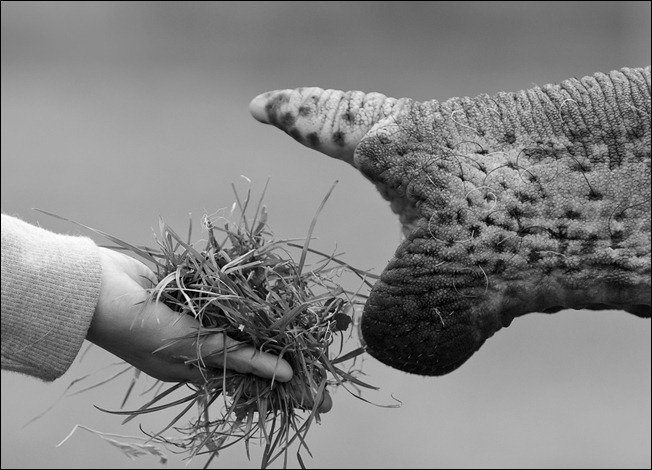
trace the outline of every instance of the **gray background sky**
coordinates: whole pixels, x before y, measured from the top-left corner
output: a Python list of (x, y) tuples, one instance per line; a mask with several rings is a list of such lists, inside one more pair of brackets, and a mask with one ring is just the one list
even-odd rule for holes
[[(135, 242), (148, 244), (159, 213), (174, 227), (185, 227), (189, 210), (198, 215), (232, 204), (230, 184), (246, 174), (260, 189), (271, 176), (268, 204), (271, 224), (279, 237), (303, 236), (317, 206), (335, 178), (341, 181), (318, 223), (316, 248), (344, 250), (350, 263), (380, 272), (399, 242), (399, 223), (373, 187), (350, 167), (300, 146), (281, 132), (253, 121), (246, 108), (251, 98), (266, 90), (304, 86), (365, 90), (421, 100), (518, 89), (617, 68), (650, 64), (650, 2), (478, 3), (188, 3), (56, 4), (2, 2), (2, 52), (1, 209), (54, 230), (79, 234), (77, 228), (32, 212), (32, 206), (50, 210)], [(334, 396), (334, 408), (308, 436), (315, 459), (306, 461), (310, 467), (650, 467), (651, 323), (620, 312), (564, 311), (554, 315), (528, 315), (495, 336), (459, 370), (442, 378), (422, 378), (393, 370), (370, 358), (366, 364), (369, 381), (383, 388), (370, 399), (387, 404), (391, 393), (405, 403), (401, 409), (375, 408), (340, 392)], [(116, 409), (128, 381), (120, 381), (64, 401), (42, 419), (23, 429), (24, 422), (52, 403), (73, 379), (113, 361), (109, 355), (96, 349), (53, 385), (2, 371), (2, 467), (143, 468), (157, 464), (152, 457), (133, 462), (94, 436), (81, 432), (60, 448), (53, 448), (78, 422), (103, 431), (138, 435), (137, 427), (120, 427), (120, 419), (94, 410), (92, 404)], [(247, 463), (241, 446), (225, 452), (216, 463), (220, 467), (256, 467), (259, 455)], [(142, 420), (148, 430), (165, 424), (160, 418)], [(176, 457), (168, 465), (183, 466)], [(201, 468), (202, 459), (189, 465)]]

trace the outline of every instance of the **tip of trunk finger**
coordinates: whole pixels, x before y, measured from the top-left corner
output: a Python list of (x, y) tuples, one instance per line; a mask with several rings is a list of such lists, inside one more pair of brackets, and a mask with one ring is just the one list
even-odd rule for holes
[(269, 123), (268, 111), (266, 108), (267, 102), (268, 104), (269, 93), (265, 93), (257, 96), (250, 102), (249, 107), (250, 112), (253, 117), (258, 121), (265, 124)]

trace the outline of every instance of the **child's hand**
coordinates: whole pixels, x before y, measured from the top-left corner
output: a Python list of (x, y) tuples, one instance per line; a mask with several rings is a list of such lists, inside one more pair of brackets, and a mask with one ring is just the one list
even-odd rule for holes
[[(100, 295), (93, 319), (87, 335), (87, 339), (128, 362), (152, 377), (165, 381), (204, 383), (204, 379), (198, 368), (184, 363), (198, 357), (197, 334), (199, 323), (190, 316), (177, 314), (160, 302), (143, 303), (149, 297), (146, 289), (156, 283), (154, 273), (142, 263), (124, 254), (105, 248), (100, 248), (102, 271)], [(287, 362), (272, 355), (258, 351), (252, 347), (246, 346), (221, 334), (202, 336), (200, 341), (201, 357), (206, 365), (215, 368), (217, 374), (223, 369), (223, 350), (226, 342), (227, 348), (226, 367), (238, 372), (249, 373), (283, 382), (289, 381), (294, 373)], [(172, 342), (175, 338), (186, 337), (190, 338)], [(166, 344), (170, 345), (153, 353)]]

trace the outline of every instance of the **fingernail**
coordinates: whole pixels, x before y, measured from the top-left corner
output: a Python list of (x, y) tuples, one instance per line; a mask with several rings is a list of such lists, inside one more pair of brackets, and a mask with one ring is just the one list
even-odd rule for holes
[(282, 382), (287, 382), (291, 380), (293, 376), (293, 371), (289, 364), (286, 361), (280, 360), (275, 364), (274, 374), (275, 372), (275, 380)]

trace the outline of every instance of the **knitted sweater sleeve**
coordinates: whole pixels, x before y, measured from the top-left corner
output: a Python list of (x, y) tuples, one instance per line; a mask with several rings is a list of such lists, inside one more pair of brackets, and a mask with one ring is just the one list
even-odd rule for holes
[(50, 382), (59, 377), (70, 367), (80, 348), (86, 335), (99, 297), (101, 276), (101, 266), (97, 247), (91, 239), (56, 234), (24, 222), (16, 218), (1, 214), (1, 368), (31, 375)]

